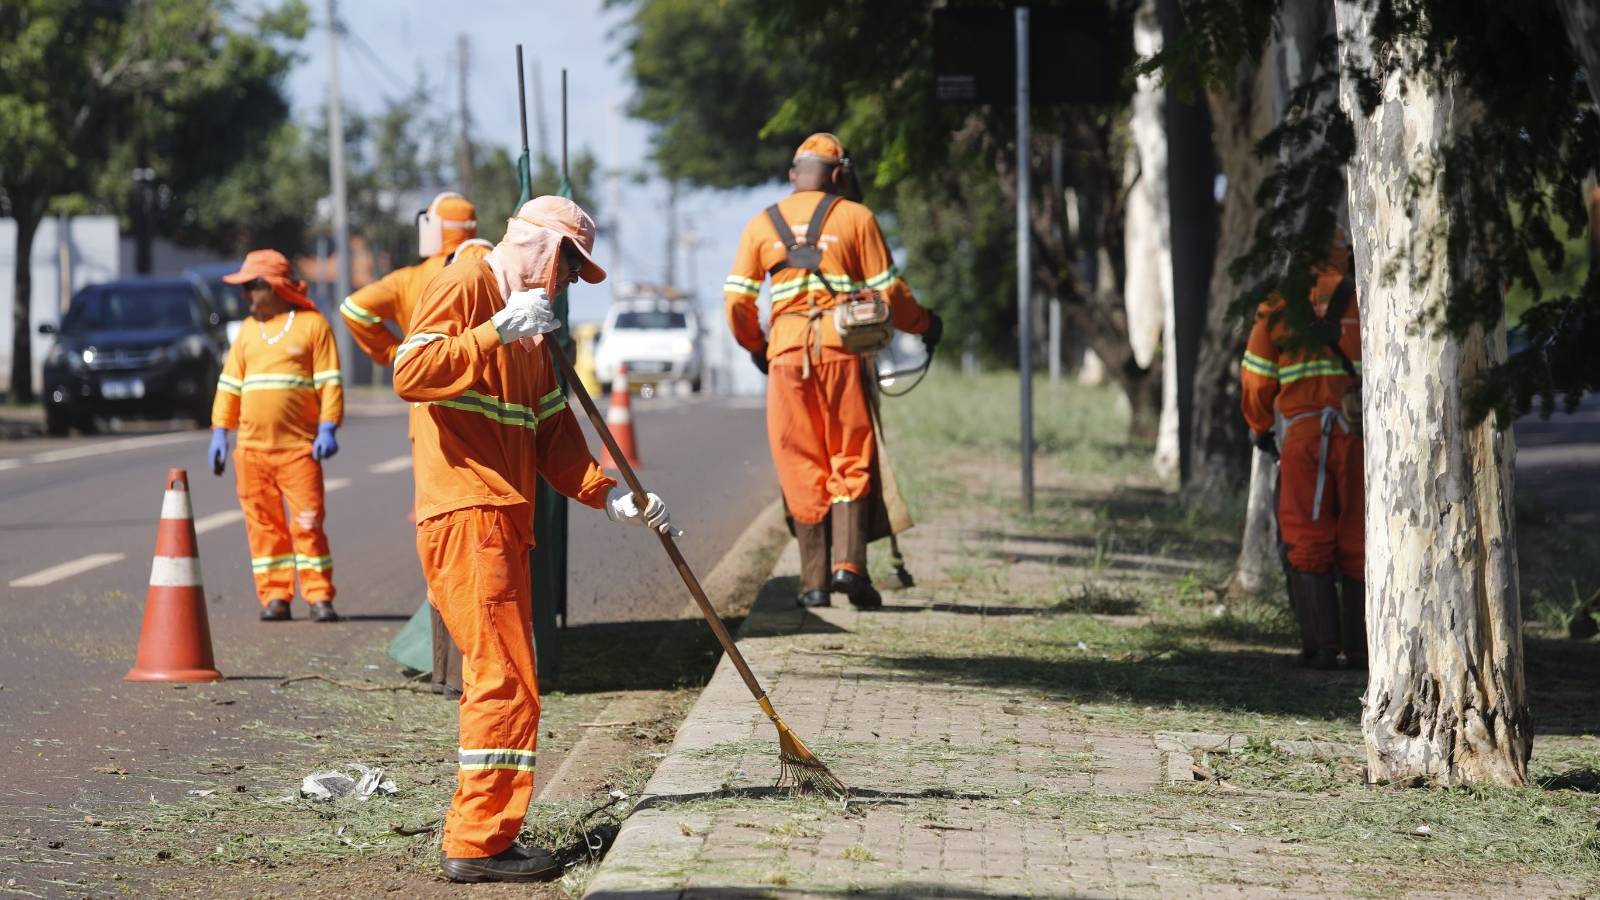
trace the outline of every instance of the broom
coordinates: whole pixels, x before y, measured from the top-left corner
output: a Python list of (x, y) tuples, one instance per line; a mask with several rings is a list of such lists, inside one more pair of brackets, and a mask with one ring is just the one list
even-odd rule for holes
[[(721, 645), (760, 707), (777, 729), (779, 741), (780, 776), (776, 786), (831, 795), (842, 800), (850, 798), (848, 789), (787, 725), (778, 714), (727, 631), (671, 535), (657, 531), (660, 542)], [(555, 339), (544, 340), (571, 390), (577, 397), (632, 493), (638, 509), (643, 510), (647, 504), (647, 492), (621, 450), (596, 405), (577, 376), (564, 351)]]

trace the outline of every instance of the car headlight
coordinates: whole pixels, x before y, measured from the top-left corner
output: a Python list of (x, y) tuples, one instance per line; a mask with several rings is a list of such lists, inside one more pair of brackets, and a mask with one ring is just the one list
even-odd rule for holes
[(150, 365), (159, 365), (178, 354), (178, 349), (174, 347), (155, 347), (150, 350), (148, 360)]
[(178, 344), (178, 351), (184, 359), (194, 360), (203, 358), (206, 354), (207, 347), (203, 338), (197, 334), (187, 336)]
[(75, 372), (83, 369), (84, 365), (81, 355), (75, 350), (70, 350), (58, 343), (53, 346), (46, 358), (45, 365), (54, 368), (63, 366)]
[(673, 342), (672, 347), (673, 352), (678, 355), (688, 355), (692, 353), (694, 348), (693, 342), (688, 338), (678, 338)]

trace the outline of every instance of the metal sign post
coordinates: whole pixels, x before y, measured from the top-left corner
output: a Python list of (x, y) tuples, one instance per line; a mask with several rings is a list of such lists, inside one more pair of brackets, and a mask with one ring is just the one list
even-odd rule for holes
[(1017, 171), (1017, 273), (1019, 342), (1021, 459), (1021, 492), (1023, 511), (1032, 514), (1034, 495), (1033, 463), (1032, 340), (1031, 274), (1031, 226), (1029, 10), (1026, 6), (1015, 9), (1016, 59)]

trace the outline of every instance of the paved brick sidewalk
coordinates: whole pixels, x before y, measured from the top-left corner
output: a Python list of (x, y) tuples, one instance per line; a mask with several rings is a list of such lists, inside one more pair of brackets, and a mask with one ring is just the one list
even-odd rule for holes
[[(1277, 891), (1322, 895), (1341, 889), (1311, 851), (1242, 835), (1227, 840), (1144, 823), (1106, 822), (1084, 829), (1069, 812), (1079, 798), (1106, 798), (1157, 790), (1168, 780), (1167, 761), (1183, 767), (1174, 780), (1191, 780), (1181, 737), (1081, 732), (1064, 715), (1021, 692), (950, 685), (884, 664), (870, 652), (874, 619), (912, 616), (917, 625), (959, 638), (972, 616), (929, 608), (912, 590), (891, 595), (885, 612), (861, 614), (847, 607), (803, 613), (792, 606), (793, 578), (777, 577), (741, 630), (740, 644), (782, 716), (857, 793), (848, 805), (776, 793), (776, 738), (726, 659), (690, 714), (589, 889), (592, 898), (877, 895), (973, 897), (1094, 895), (1211, 896)], [(778, 566), (779, 577), (798, 570), (792, 548)]]

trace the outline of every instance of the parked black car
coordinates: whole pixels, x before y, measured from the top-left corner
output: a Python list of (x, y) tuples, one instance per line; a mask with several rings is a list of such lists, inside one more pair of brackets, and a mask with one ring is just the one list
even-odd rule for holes
[(47, 432), (62, 436), (73, 426), (90, 433), (102, 418), (193, 418), (199, 428), (209, 425), (211, 404), (227, 346), (222, 316), (213, 308), (202, 285), (195, 278), (185, 277), (120, 280), (86, 287), (75, 294), (59, 328), (46, 323), (38, 327), (41, 333), (56, 334), (56, 340), (43, 366)]

